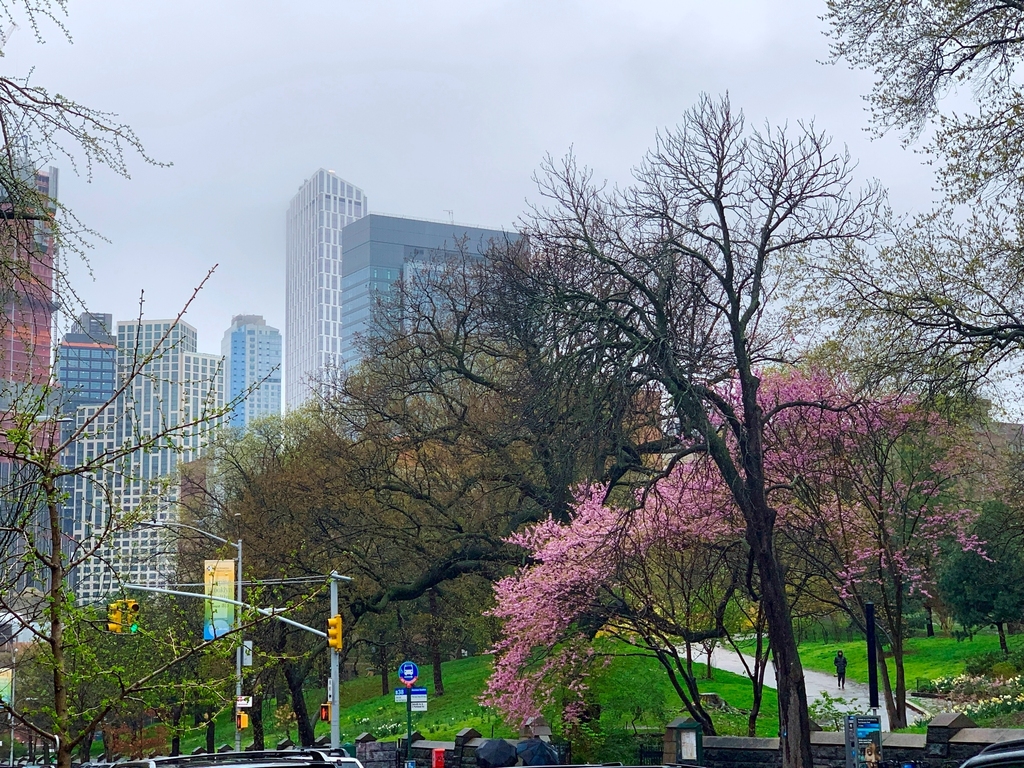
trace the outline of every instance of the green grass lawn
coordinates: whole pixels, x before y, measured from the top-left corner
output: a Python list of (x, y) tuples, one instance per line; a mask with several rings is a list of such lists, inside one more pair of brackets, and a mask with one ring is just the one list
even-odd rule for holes
[[(963, 673), (966, 659), (972, 656), (999, 650), (998, 637), (994, 634), (976, 634), (973, 640), (958, 641), (947, 637), (920, 637), (907, 639), (904, 665), (908, 688), (913, 689), (918, 678), (929, 679)], [(868, 678), (866, 644), (862, 641), (848, 642), (804, 642), (799, 647), (800, 658), (806, 668), (834, 674), (833, 659), (837, 650), (842, 650), (849, 659), (847, 674), (849, 679), (866, 683)], [(891, 675), (896, 674), (891, 659), (889, 665)], [(1011, 646), (1020, 639), (1010, 637)]]
[[(614, 657), (608, 666), (599, 669), (593, 680), (593, 696), (601, 706), (601, 730), (608, 734), (633, 734), (633, 730), (659, 732), (667, 721), (683, 713), (681, 703), (662, 667), (653, 659), (635, 656)], [(451, 741), (461, 728), (472, 727), (485, 736), (512, 737), (516, 732), (505, 724), (498, 713), (477, 703), (491, 671), (491, 656), (476, 656), (444, 663), (445, 696), (439, 697), (434, 694), (432, 669), (428, 664), (420, 666), (420, 680), (430, 692), (427, 713), (413, 713), (413, 727), (427, 739)], [(380, 696), (380, 677), (363, 677), (340, 684), (340, 723), (342, 742), (351, 741), (362, 732), (371, 732), (381, 740), (400, 739), (406, 732), (406, 706), (394, 702), (393, 689), (399, 684), (392, 675), (387, 696)], [(700, 691), (719, 694), (732, 708), (747, 710), (753, 705), (751, 687), (746, 678), (715, 669), (713, 680), (699, 679)], [(775, 736), (778, 730), (778, 707), (775, 691), (766, 689), (757, 726), (758, 736)], [(718, 733), (745, 735), (747, 716), (741, 713), (712, 712)], [(272, 747), (287, 734), (274, 717), (275, 701), (265, 701), (264, 714), (267, 747)], [(216, 744), (233, 743), (233, 711), (227, 710), (218, 715)], [(205, 728), (201, 726), (182, 736), (182, 751), (186, 753), (205, 744)], [(326, 692), (322, 688), (307, 691), (307, 708), (314, 718)], [(329, 722), (315, 722), (317, 737), (329, 733)], [(252, 742), (251, 730), (243, 734), (243, 745)], [(695, 664), (695, 669), (704, 674), (704, 664)], [(290, 729), (291, 738), (296, 738), (294, 727)]]

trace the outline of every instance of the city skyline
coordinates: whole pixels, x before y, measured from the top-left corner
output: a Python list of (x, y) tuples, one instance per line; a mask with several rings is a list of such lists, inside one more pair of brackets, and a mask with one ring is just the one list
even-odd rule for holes
[[(818, 0), (779, 4), (741, 0), (712, 4), (654, 2), (631, 8), (607, 2), (536, 9), (505, 2), (486, 11), (465, 2), (434, 3), (429, 11), (406, 4), (399, 14), (314, 2), (288, 13), (267, 3), (137, 7), (118, 0), (83, 0), (69, 9), (74, 45), (44, 24), (45, 46), (39, 47), (28, 29), (16, 30), (5, 49), (6, 64), (16, 73), (36, 67), (33, 77), (57, 92), (112, 111), (136, 130), (154, 159), (174, 165), (159, 168), (129, 155), (130, 181), (99, 173), (92, 182), (63, 168), (60, 197), (82, 221), (106, 237), (90, 252), (91, 277), (77, 259), (69, 263), (86, 308), (134, 318), (140, 291), (145, 290), (147, 316), (174, 316), (211, 265), (220, 267), (185, 318), (199, 329), (203, 351), (216, 352), (220, 335), (236, 314), (257, 313), (284, 330), (284, 212), (299, 182), (316, 167), (332, 168), (370, 193), (375, 212), (512, 230), (530, 203), (542, 202), (532, 179), (547, 152), (558, 158), (571, 148), (599, 179), (624, 185), (661, 128), (674, 125), (701, 92), (727, 93), (752, 124), (809, 121), (850, 148), (860, 182), (875, 176), (890, 187), (895, 208), (925, 210), (932, 197), (931, 171), (893, 135), (873, 141), (861, 96), (870, 88), (871, 74), (818, 64), (829, 57)], [(692, 41), (682, 52), (665, 42), (682, 37)]]

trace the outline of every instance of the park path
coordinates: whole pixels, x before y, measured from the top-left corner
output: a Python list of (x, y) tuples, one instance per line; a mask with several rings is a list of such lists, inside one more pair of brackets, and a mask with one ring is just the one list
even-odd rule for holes
[[(843, 691), (838, 688), (835, 676), (804, 668), (804, 675), (808, 702), (811, 703), (820, 697), (823, 691), (834, 697), (839, 696), (852, 704), (851, 711), (858, 712), (868, 712), (869, 694), (868, 685), (848, 680)], [(712, 654), (712, 667), (745, 676), (746, 674), (739, 654), (730, 649), (718, 647)], [(773, 666), (769, 665), (765, 673), (765, 686), (773, 689), (777, 688)], [(889, 730), (887, 714), (884, 705), (878, 710), (882, 720), (882, 730)], [(753, 660), (748, 657), (748, 663), (753, 667)]]

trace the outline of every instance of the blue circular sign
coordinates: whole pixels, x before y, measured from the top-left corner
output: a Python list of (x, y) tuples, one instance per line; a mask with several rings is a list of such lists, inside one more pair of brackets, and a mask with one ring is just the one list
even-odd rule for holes
[(418, 678), (418, 667), (414, 662), (406, 661), (399, 666), (398, 673), (400, 680), (407, 684), (413, 684)]

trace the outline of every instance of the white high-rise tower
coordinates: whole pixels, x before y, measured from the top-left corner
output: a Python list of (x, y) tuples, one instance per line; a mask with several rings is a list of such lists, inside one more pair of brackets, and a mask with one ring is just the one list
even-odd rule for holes
[(327, 371), (340, 365), (342, 346), (341, 321), (341, 228), (367, 214), (367, 199), (363, 191), (344, 181), (333, 172), (320, 169), (303, 183), (289, 205), (286, 221), (286, 284), (285, 377), (286, 409), (298, 408), (310, 398), (317, 380)]

